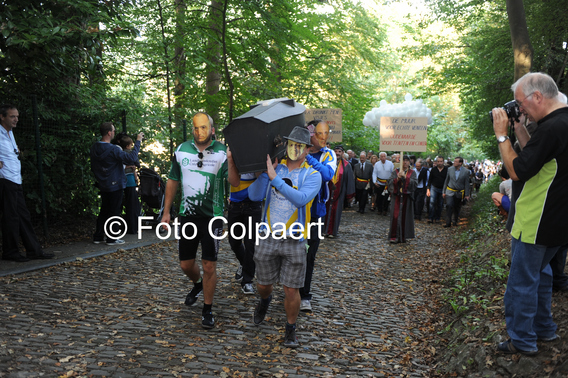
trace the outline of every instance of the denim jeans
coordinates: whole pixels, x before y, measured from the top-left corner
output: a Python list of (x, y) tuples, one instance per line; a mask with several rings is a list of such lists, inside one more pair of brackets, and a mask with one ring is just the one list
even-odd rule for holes
[(441, 213), (443, 206), (443, 199), (442, 195), (443, 191), (441, 188), (437, 188), (432, 186), (430, 190), (430, 200), (429, 215), (429, 219), (439, 221), (441, 217)]
[(505, 307), (505, 316), (507, 331), (515, 347), (524, 351), (537, 351), (537, 338), (545, 338), (554, 337), (557, 327), (552, 318), (551, 309), (552, 287), (552, 272), (549, 262), (562, 246), (550, 247), (534, 244), (527, 244), (512, 237), (511, 250), (511, 264), (504, 301)]

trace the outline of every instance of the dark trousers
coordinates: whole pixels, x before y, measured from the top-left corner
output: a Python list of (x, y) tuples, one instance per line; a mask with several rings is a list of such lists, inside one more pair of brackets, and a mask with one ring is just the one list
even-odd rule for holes
[(26, 250), (27, 257), (32, 257), (43, 253), (41, 246), (33, 229), (31, 221), (31, 217), (25, 203), (22, 186), (6, 179), (0, 179), (0, 211), (2, 211), (1, 225), (2, 233), (2, 255), (6, 258), (14, 257), (19, 255), (18, 245), (20, 237)]
[(421, 216), (423, 211), (425, 196), (426, 198), (426, 189), (425, 187), (423, 188), (416, 188), (415, 193), (414, 214), (414, 218), (418, 220), (421, 220)]
[(368, 190), (363, 188), (364, 189), (356, 189), (356, 196), (359, 206), (359, 212), (364, 212), (368, 199)]
[(383, 212), (387, 212), (389, 207), (388, 194), (383, 196), (383, 193), (386, 186), (381, 185), (377, 187), (375, 185), (375, 190), (376, 196), (375, 205), (379, 213), (385, 211)]
[(568, 286), (568, 277), (564, 271), (566, 262), (567, 254), (567, 249), (568, 248), (564, 247), (556, 253), (550, 262), (550, 265), (552, 269), (553, 277), (553, 288), (557, 289), (564, 288)]
[(136, 234), (138, 231), (138, 219), (140, 215), (141, 209), (141, 205), (139, 200), (137, 188), (135, 187), (128, 187), (124, 189), (124, 196), (125, 218), (127, 226), (127, 234)]
[(457, 224), (462, 205), (462, 196), (459, 192), (451, 196), (446, 195), (446, 224), (451, 226), (452, 218), (452, 214), (454, 218), (454, 223)]
[[(317, 225), (312, 225), (310, 228), (310, 237), (308, 240), (308, 248), (307, 259), (306, 274), (305, 278), (304, 287), (299, 289), (300, 295), (302, 300), (311, 300), (312, 296), (310, 292), (317, 251), (319, 247), (320, 241), (320, 237), (319, 239), (320, 232)], [(317, 222), (321, 220), (323, 224), (323, 218), (313, 219), (312, 218), (311, 222)], [(320, 233), (323, 235), (323, 228)], [(365, 190), (366, 194), (368, 192)]]
[[(101, 198), (101, 206), (99, 215), (96, 222), (96, 229), (93, 238), (96, 241), (102, 241), (106, 238), (106, 242), (111, 242), (116, 239), (111, 237), (113, 235), (106, 235), (106, 231), (110, 231), (104, 229), (105, 222), (110, 218), (116, 216), (120, 216), (123, 194), (123, 189), (111, 192), (100, 192)], [(120, 230), (112, 230), (115, 234)]]
[[(241, 283), (242, 286), (253, 281), (255, 274), (255, 264), (254, 259), (256, 231), (256, 224), (261, 221), (261, 202), (244, 201), (242, 202), (231, 202), (228, 209), (228, 219), (227, 219), (229, 230), (231, 230), (232, 225), (238, 223), (239, 225), (234, 227), (232, 232), (229, 233), (229, 243), (231, 248), (243, 269), (242, 270), (243, 277)], [(243, 238), (236, 239), (231, 236), (233, 234), (236, 236), (244, 235)], [(252, 230), (249, 229), (249, 218), (250, 222)], [(249, 239), (249, 234), (253, 236)]]

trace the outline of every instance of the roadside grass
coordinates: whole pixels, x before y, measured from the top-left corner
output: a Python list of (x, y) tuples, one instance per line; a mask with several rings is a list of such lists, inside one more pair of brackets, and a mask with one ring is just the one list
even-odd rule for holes
[[(449, 276), (444, 280), (443, 299), (450, 306), (454, 316), (454, 322), (460, 320), (465, 325), (469, 325), (473, 331), (483, 317), (491, 317), (496, 310), (500, 310), (502, 305), (502, 299), (508, 274), (509, 238), (508, 233), (505, 228), (506, 219), (499, 215), (496, 207), (491, 199), (491, 194), (497, 190), (501, 180), (500, 176), (495, 176), (480, 188), (476, 198), (473, 202), (468, 215), (468, 228), (454, 237), (455, 256), (454, 268), (449, 270)], [(482, 339), (489, 339), (493, 335), (487, 334)], [(446, 328), (443, 332), (450, 329)]]

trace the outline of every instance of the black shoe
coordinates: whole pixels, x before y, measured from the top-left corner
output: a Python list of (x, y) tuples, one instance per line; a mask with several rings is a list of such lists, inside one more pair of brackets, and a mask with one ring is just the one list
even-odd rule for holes
[(427, 220), (429, 221), (426, 223), (431, 224), (433, 223), (433, 220)]
[(42, 259), (51, 259), (55, 256), (53, 253), (49, 252), (44, 252), (38, 255), (27, 256), (28, 258), (33, 260)]
[(260, 325), (263, 321), (265, 318), (271, 299), (272, 301), (272, 296), (271, 294), (268, 298), (268, 302), (270, 302), (266, 305), (263, 305), (263, 303), (262, 299), (260, 299), (254, 311), (253, 320), (254, 324), (256, 325)]
[(299, 344), (298, 339), (296, 335), (296, 329), (294, 328), (290, 328), (286, 327), (286, 330), (284, 342), (284, 346), (290, 348), (295, 348), (299, 347)]
[(192, 306), (197, 300), (201, 293), (203, 289), (203, 283), (201, 282), (199, 283), (194, 285), (193, 289), (187, 294), (184, 304), (188, 306)]
[(507, 340), (507, 341), (499, 343), (497, 347), (497, 351), (502, 352), (506, 354), (514, 354), (518, 353), (523, 354), (529, 356), (533, 356), (537, 354), (539, 350), (529, 351), (525, 351), (518, 349), (512, 344), (512, 340), (511, 339)]
[(453, 222), (453, 226), (458, 226), (457, 222)]
[(206, 329), (210, 329), (214, 328), (215, 324), (215, 321), (212, 313), (210, 312), (202, 316), (202, 327)]
[(444, 224), (443, 226), (444, 228), (448, 228), (451, 227), (451, 224)]
[(18, 262), (26, 262), (30, 261), (30, 259), (19, 254), (15, 254), (17, 255), (7, 256), (3, 256), (2, 259), (4, 260), (8, 260)]

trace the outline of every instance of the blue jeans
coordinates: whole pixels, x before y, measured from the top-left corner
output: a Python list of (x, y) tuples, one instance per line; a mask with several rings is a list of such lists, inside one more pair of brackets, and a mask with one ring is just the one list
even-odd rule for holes
[(430, 200), (429, 215), (429, 219), (439, 221), (441, 217), (441, 213), (443, 206), (443, 199), (442, 195), (443, 191), (441, 188), (437, 188), (432, 186), (430, 190)]
[(507, 331), (515, 347), (524, 351), (537, 351), (537, 338), (545, 338), (554, 337), (557, 327), (552, 318), (551, 310), (552, 288), (552, 272), (549, 263), (556, 253), (562, 246), (549, 247), (542, 245), (524, 243), (513, 237), (511, 245), (511, 264), (504, 301), (505, 307), (505, 316)]

